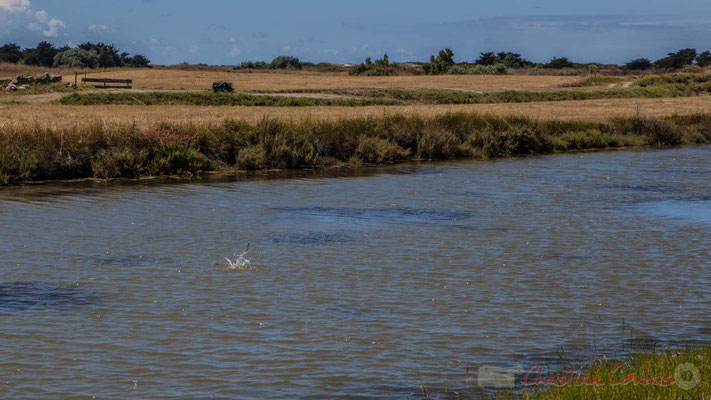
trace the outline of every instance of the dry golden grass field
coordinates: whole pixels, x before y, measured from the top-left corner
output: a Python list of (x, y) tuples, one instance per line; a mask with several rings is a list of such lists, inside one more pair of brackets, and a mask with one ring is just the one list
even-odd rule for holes
[(213, 71), (196, 71), (153, 69), (138, 69), (134, 70), (119, 70), (103, 73), (91, 74), (96, 77), (133, 79), (135, 89), (168, 90), (202, 90), (209, 89), (214, 81), (227, 81), (233, 83), (236, 91), (320, 89), (366, 88), (403, 88), (407, 89), (424, 88), (453, 89), (477, 91), (520, 90), (540, 90), (560, 88), (579, 81), (581, 77), (533, 75), (489, 75), (391, 76), (376, 77), (360, 76), (350, 76), (346, 73), (312, 72), (256, 72), (252, 73)]
[(68, 106), (52, 104), (41, 105), (25, 104), (0, 104), (0, 129), (6, 131), (21, 127), (34, 126), (58, 128), (69, 128), (97, 122), (109, 125), (115, 125), (131, 123), (147, 128), (160, 123), (200, 123), (221, 122), (227, 118), (253, 122), (265, 117), (287, 120), (297, 120), (308, 118), (327, 120), (396, 114), (431, 116), (452, 112), (472, 112), (508, 116), (525, 116), (537, 119), (586, 120), (603, 121), (613, 117), (633, 116), (639, 114), (644, 117), (656, 117), (676, 114), (683, 115), (709, 112), (711, 108), (711, 96), (658, 99), (620, 99), (502, 104), (385, 106), (353, 107), (232, 107), (220, 106), (207, 107), (199, 106), (135, 106), (117, 105), (95, 106)]
[[(121, 124), (132, 123), (145, 127), (164, 122), (175, 123), (192, 122), (201, 123), (220, 122), (227, 118), (252, 122), (265, 117), (293, 120), (308, 118), (327, 120), (396, 114), (431, 116), (451, 112), (472, 112), (508, 116), (525, 116), (537, 119), (586, 120), (602, 121), (614, 117), (641, 115), (647, 117), (711, 112), (711, 96), (660, 98), (612, 99), (492, 104), (380, 106), (356, 107), (333, 106), (289, 107), (203, 106), (175, 106), (169, 105), (151, 106), (129, 105), (81, 106), (60, 105), (57, 101), (68, 93), (13, 94), (0, 93), (0, 128), (18, 127), (30, 125), (65, 128), (89, 123)], [(581, 76), (527, 75), (468, 75), (361, 77), (352, 77), (344, 73), (304, 72), (232, 72), (219, 69), (205, 71), (155, 68), (157, 69), (125, 69), (112, 71), (92, 72), (92, 77), (129, 78), (134, 80), (134, 91), (167, 90), (179, 90), (194, 91), (207, 89), (216, 80), (231, 81), (240, 92), (319, 90), (356, 88), (451, 89), (487, 92), (507, 90), (535, 91), (540, 90), (560, 90), (587, 79)], [(635, 77), (620, 77), (617, 81), (630, 83)], [(74, 76), (65, 72), (65, 81), (73, 80)], [(297, 94), (301, 96), (322, 96), (322, 94)], [(610, 85), (599, 85), (596, 89), (610, 88)]]

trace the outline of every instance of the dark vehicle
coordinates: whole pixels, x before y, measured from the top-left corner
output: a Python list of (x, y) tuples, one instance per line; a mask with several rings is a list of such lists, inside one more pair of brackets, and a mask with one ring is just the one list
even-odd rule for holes
[(212, 88), (213, 93), (218, 93), (222, 92), (227, 93), (232, 93), (234, 92), (234, 88), (232, 84), (232, 83), (221, 81), (217, 82), (214, 82)]

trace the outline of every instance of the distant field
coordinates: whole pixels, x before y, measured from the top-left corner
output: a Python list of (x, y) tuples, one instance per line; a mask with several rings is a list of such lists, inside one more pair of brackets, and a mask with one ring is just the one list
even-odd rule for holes
[(582, 120), (603, 121), (612, 117), (631, 116), (656, 117), (676, 114), (683, 115), (708, 112), (711, 108), (711, 96), (647, 99), (617, 99), (501, 104), (450, 105), (382, 106), (354, 107), (324, 106), (314, 107), (239, 107), (167, 106), (131, 106), (119, 105), (97, 106), (67, 106), (51, 104), (38, 106), (29, 104), (0, 104), (0, 113), (13, 117), (0, 119), (0, 127), (15, 126), (70, 127), (95, 122), (106, 124), (136, 123), (144, 128), (160, 123), (183, 123), (190, 122), (201, 123), (220, 122), (226, 118), (254, 122), (265, 117), (276, 118), (283, 120), (300, 120), (308, 117), (321, 120), (331, 120), (390, 114), (433, 116), (451, 112), (473, 112), (506, 116), (524, 116), (537, 119)]
[(535, 75), (476, 75), (464, 76), (460, 75), (422, 76), (353, 77), (345, 73), (303, 72), (283, 72), (279, 73), (259, 72), (250, 73), (238, 72), (169, 70), (163, 69), (139, 69), (137, 70), (118, 70), (105, 73), (97, 73), (92, 75), (110, 78), (126, 78), (134, 80), (134, 88), (139, 89), (164, 90), (201, 90), (210, 88), (214, 81), (225, 81), (232, 82), (238, 91), (290, 90), (311, 89), (384, 88), (424, 88), (455, 89), (477, 91), (523, 90), (540, 90), (564, 87), (582, 81), (581, 77)]

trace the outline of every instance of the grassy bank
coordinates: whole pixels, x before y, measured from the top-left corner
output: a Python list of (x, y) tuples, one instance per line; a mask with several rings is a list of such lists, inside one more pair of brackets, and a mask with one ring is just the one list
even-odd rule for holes
[[(503, 396), (503, 399), (527, 398), (541, 400), (606, 399), (711, 399), (711, 347), (698, 349), (688, 349), (680, 351), (666, 351), (655, 353), (639, 354), (623, 362), (600, 362), (587, 368), (581, 375), (591, 378), (599, 378), (600, 385), (574, 385), (539, 387), (529, 397), (517, 396)], [(698, 371), (699, 382), (695, 383), (693, 376)], [(696, 368), (693, 372), (688, 370)]]
[(459, 399), (536, 400), (567, 400), (590, 399), (620, 400), (635, 399), (711, 399), (711, 347), (707, 347), (640, 353), (620, 361), (600, 360), (586, 367), (574, 366), (567, 366), (558, 372), (548, 370), (544, 367), (539, 371), (535, 365), (525, 369), (517, 382), (524, 387), (517, 391), (502, 391), (496, 394), (485, 392), (479, 388), (459, 390), (454, 389), (420, 388), (424, 397), (432, 399), (443, 398)]
[(328, 121), (320, 120), (283, 121), (267, 118), (253, 124), (229, 119), (218, 123), (162, 123), (149, 127), (139, 127), (134, 124), (79, 123), (71, 127), (59, 129), (25, 125), (7, 126), (0, 142), (0, 182), (5, 184), (35, 181), (83, 178), (132, 178), (161, 175), (195, 175), (206, 171), (276, 169), (289, 169), (367, 163), (385, 163), (417, 159), (488, 158), (552, 153), (575, 150), (641, 146), (657, 147), (711, 142), (711, 114), (648, 119), (635, 117), (615, 119), (605, 122), (561, 121), (541, 121), (525, 118), (506, 118), (463, 113), (452, 113), (431, 117), (393, 115)]
[(325, 106), (354, 106), (393, 105), (404, 104), (396, 99), (384, 98), (324, 98), (273, 96), (263, 95), (198, 92), (111, 92), (109, 93), (75, 93), (61, 99), (62, 105), (180, 105), (203, 106), (261, 106), (284, 107)]

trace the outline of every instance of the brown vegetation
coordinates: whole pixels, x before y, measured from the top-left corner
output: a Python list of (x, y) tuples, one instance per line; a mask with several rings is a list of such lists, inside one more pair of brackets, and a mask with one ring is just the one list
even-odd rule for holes
[(0, 129), (22, 126), (38, 126), (56, 128), (64, 128), (91, 123), (110, 125), (131, 123), (143, 127), (153, 126), (162, 123), (201, 123), (218, 122), (228, 118), (253, 123), (265, 117), (291, 121), (309, 118), (316, 120), (335, 120), (341, 118), (356, 118), (398, 114), (428, 117), (451, 112), (473, 112), (505, 116), (522, 116), (544, 120), (549, 119), (603, 121), (611, 117), (637, 116), (650, 117), (704, 113), (711, 110), (711, 97), (707, 96), (647, 99), (622, 99), (496, 104), (345, 107), (330, 106), (314, 107), (243, 107), (163, 106), (129, 106), (117, 105), (95, 106), (78, 106), (15, 104), (0, 104), (0, 114), (8, 117), (0, 119)]
[(201, 90), (210, 88), (214, 81), (224, 81), (233, 82), (237, 91), (319, 89), (360, 88), (432, 88), (480, 91), (521, 90), (539, 90), (557, 88), (580, 81), (581, 77), (520, 75), (506, 76), (455, 76), (451, 75), (433, 76), (386, 76), (380, 77), (350, 76), (346, 73), (334, 73), (299, 71), (276, 73), (263, 72), (243, 73), (221, 71), (157, 69), (141, 69), (131, 70), (125, 69), (101, 74), (102, 77), (133, 79), (135, 88), (140, 89), (167, 90)]

